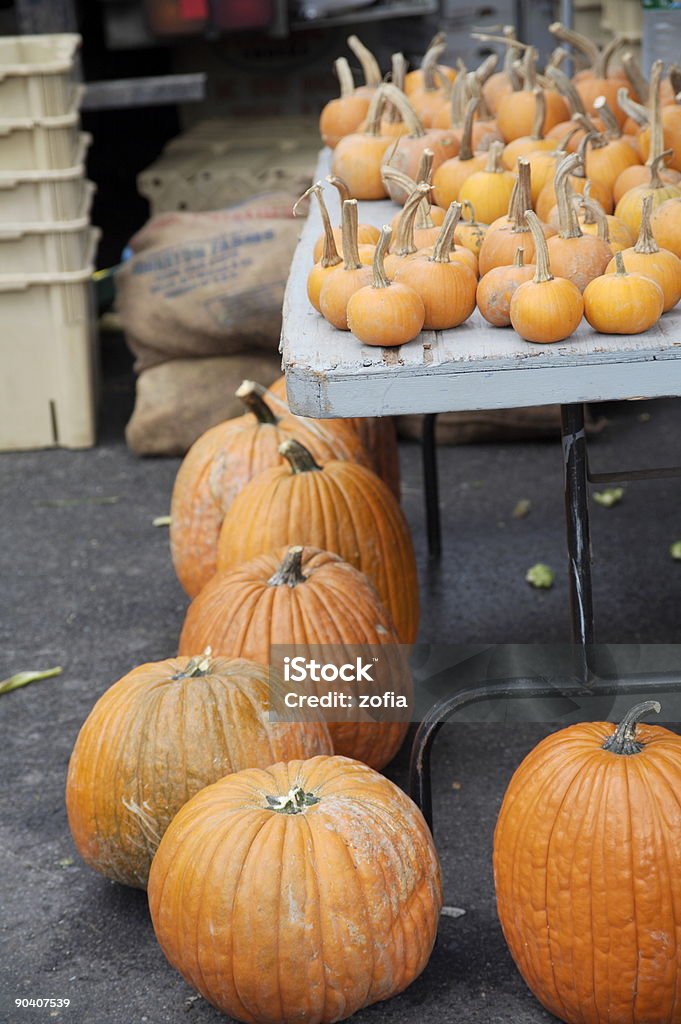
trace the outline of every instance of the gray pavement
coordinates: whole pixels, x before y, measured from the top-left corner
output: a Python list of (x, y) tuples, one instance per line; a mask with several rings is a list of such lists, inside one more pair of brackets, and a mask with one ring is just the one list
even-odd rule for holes
[[(167, 964), (153, 938), (144, 895), (105, 881), (82, 866), (71, 843), (62, 800), (68, 755), (82, 721), (101, 692), (135, 664), (173, 654), (187, 601), (172, 573), (166, 530), (152, 527), (152, 518), (166, 513), (177, 460), (138, 460), (126, 451), (121, 432), (132, 400), (127, 362), (107, 354), (101, 444), (88, 452), (47, 451), (0, 456), (1, 502), (0, 678), (25, 669), (61, 664), (63, 675), (0, 698), (2, 809), (0, 820), (2, 953), (0, 957), (0, 1021), (10, 1023), (56, 1020), (84, 1024), (209, 1024), (224, 1018), (191, 991)], [(441, 455), (445, 554), (439, 569), (427, 566), (417, 446), (403, 445), (404, 507), (414, 531), (423, 587), (423, 641), (475, 644), (564, 641), (568, 630), (559, 445), (548, 442), (444, 449)], [(442, 857), (447, 903), (467, 908), (464, 918), (443, 918), (438, 943), (426, 973), (404, 995), (356, 1015), (357, 1024), (391, 1024), (400, 1021), (534, 1024), (551, 1020), (525, 988), (508, 955), (495, 917), (490, 860), (493, 826), (506, 783), (524, 754), (552, 727), (541, 723), (447, 726), (438, 745), (435, 793), (436, 839)], [(668, 644), (680, 641), (681, 564), (670, 559), (668, 545), (681, 537), (681, 480), (628, 485), (622, 502), (610, 510), (593, 505), (594, 580), (599, 640), (615, 643)], [(663, 401), (606, 408), (609, 426), (593, 444), (593, 461), (603, 466), (678, 462), (681, 403)], [(558, 572), (552, 591), (534, 591), (523, 579), (528, 567), (541, 560)], [(15, 997), (69, 997), (72, 1005), (59, 1011), (15, 1008)], [(406, 749), (388, 772), (397, 782), (406, 783)], [(524, 520), (511, 517), (517, 500), (529, 498), (532, 510)]]

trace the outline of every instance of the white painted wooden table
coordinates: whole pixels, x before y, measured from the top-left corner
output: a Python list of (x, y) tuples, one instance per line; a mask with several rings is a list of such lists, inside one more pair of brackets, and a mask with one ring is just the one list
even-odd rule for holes
[[(284, 303), (281, 349), (289, 405), (296, 414), (320, 418), (376, 416), (413, 413), (426, 414), (428, 447), (424, 447), (429, 543), (439, 551), (439, 521), (437, 509), (437, 479), (433, 435), (435, 413), (510, 408), (557, 403), (562, 406), (568, 560), (574, 640), (584, 646), (593, 639), (588, 508), (588, 467), (582, 403), (624, 399), (681, 396), (681, 306), (666, 314), (651, 331), (632, 337), (598, 334), (584, 321), (572, 337), (560, 344), (540, 345), (525, 342), (511, 329), (492, 328), (477, 312), (456, 330), (422, 333), (413, 341), (398, 348), (378, 348), (362, 345), (348, 332), (337, 331), (312, 309), (306, 296), (306, 278), (312, 263), (313, 243), (323, 233), (317, 205), (313, 199), (291, 267)], [(389, 223), (399, 208), (388, 201), (359, 203), (359, 221), (379, 226)], [(341, 223), (336, 190), (326, 185), (325, 195), (333, 224)], [(328, 172), (330, 153), (323, 151), (314, 178), (323, 179)], [(625, 474), (599, 474), (599, 480), (625, 478)], [(657, 473), (644, 470), (634, 474), (640, 480)]]

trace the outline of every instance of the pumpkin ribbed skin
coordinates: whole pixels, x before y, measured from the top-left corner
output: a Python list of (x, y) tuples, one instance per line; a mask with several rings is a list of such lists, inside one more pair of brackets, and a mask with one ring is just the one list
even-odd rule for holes
[(293, 472), (289, 465), (265, 471), (247, 485), (233, 503), (224, 520), (219, 541), (218, 570), (230, 569), (261, 554), (283, 546), (303, 544), (334, 552), (368, 576), (391, 615), (399, 636), (403, 643), (414, 643), (418, 631), (419, 609), (418, 577), (409, 527), (397, 502), (385, 484), (371, 471), (354, 463), (332, 460), (322, 468)]
[(145, 888), (153, 855), (164, 832), (180, 807), (202, 788), (226, 774), (247, 767), (263, 767), (277, 760), (331, 753), (332, 745), (326, 726), (321, 720), (296, 723), (271, 722), (268, 709), (271, 681), (267, 670), (243, 659), (195, 658), (182, 657), (139, 666), (112, 686), (100, 697), (81, 729), (70, 760), (66, 788), (66, 803), (70, 828), (79, 853), (90, 867), (123, 884)]
[(180, 467), (173, 488), (171, 503), (170, 545), (175, 573), (189, 597), (195, 596), (215, 572), (219, 531), (225, 513), (238, 493), (253, 476), (283, 461), (278, 451), (279, 444), (291, 437), (300, 440), (320, 463), (335, 458), (351, 459), (367, 466), (372, 462), (352, 428), (337, 420), (330, 422), (297, 417), (286, 410), (277, 411), (274, 423), (263, 422), (252, 412), (213, 427), (201, 436), (190, 449)]
[[(424, 970), (434, 943), (442, 900), (439, 864), (430, 833), (418, 809), (396, 785), (363, 764), (342, 757), (318, 757), (230, 775), (204, 790), (182, 809), (167, 831), (153, 863), (149, 886), (149, 904), (156, 935), (167, 958), (202, 995), (226, 1014), (248, 1024), (326, 1024), (344, 1019), (359, 1009), (401, 992)], [(284, 798), (301, 795), (299, 813), (281, 813), (268, 804), (267, 797)]]
[[(301, 655), (309, 645), (325, 645), (328, 651), (327, 661), (341, 665), (357, 656), (356, 645), (392, 645), (385, 682), (397, 693), (410, 697), (411, 677), (390, 617), (366, 577), (334, 554), (312, 548), (284, 549), (257, 558), (211, 580), (188, 609), (179, 644), (180, 654), (210, 648), (216, 653), (245, 658), (268, 667), (271, 662), (270, 645), (294, 645)], [(407, 732), (408, 722), (330, 721), (328, 727), (336, 753), (358, 759), (379, 770), (395, 756)], [(320, 693), (329, 692), (326, 684), (320, 684)], [(290, 568), (300, 558), (298, 571)]]
[(507, 943), (523, 978), (545, 1007), (563, 1021), (585, 1024), (675, 1024), (679, 1019), (681, 1000), (681, 945), (678, 940), (681, 867), (681, 808), (677, 796), (681, 782), (681, 738), (664, 728), (641, 725), (635, 737), (643, 746), (641, 753), (617, 754), (601, 748), (616, 729), (611, 723), (577, 724), (547, 737), (525, 759), (513, 777), (504, 798), (494, 837), (494, 867), (498, 912)]
[[(399, 453), (395, 423), (391, 416), (381, 417), (351, 418), (340, 420), (327, 420), (323, 422), (332, 426), (336, 423), (346, 424), (355, 431), (369, 459), (369, 466), (388, 486), (398, 500), (400, 500), (400, 474)], [(268, 394), (276, 399), (284, 407), (288, 408), (287, 402), (285, 377), (281, 376), (268, 388)]]

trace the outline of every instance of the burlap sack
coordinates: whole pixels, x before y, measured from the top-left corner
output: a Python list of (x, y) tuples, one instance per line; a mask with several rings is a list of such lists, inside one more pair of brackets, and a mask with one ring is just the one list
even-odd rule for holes
[[(436, 442), (441, 445), (459, 445), (490, 441), (514, 441), (547, 438), (554, 438), (560, 434), (561, 418), (558, 404), (505, 410), (489, 410), (466, 412), (439, 413), (436, 424)], [(423, 417), (419, 415), (405, 415), (397, 417), (398, 434), (402, 437), (414, 440), (421, 440)], [(591, 433), (598, 432), (602, 427), (602, 422), (595, 422), (587, 413), (586, 430)]]
[(243, 209), (235, 215), (229, 211), (164, 215), (151, 221), (133, 240), (135, 255), (125, 263), (116, 275), (117, 309), (125, 330), (127, 342), (135, 355), (137, 372), (172, 359), (249, 353), (255, 348), (274, 353), (277, 348), (280, 333), (283, 296), (291, 259), (299, 233), (299, 225), (290, 218), (243, 217)]
[(244, 379), (255, 380), (267, 386), (281, 373), (279, 356), (264, 354), (175, 360), (148, 369), (138, 376), (134, 412), (126, 428), (126, 439), (130, 448), (138, 455), (183, 455), (198, 437), (209, 428), (226, 419), (239, 415), (244, 411), (242, 404), (233, 394)]

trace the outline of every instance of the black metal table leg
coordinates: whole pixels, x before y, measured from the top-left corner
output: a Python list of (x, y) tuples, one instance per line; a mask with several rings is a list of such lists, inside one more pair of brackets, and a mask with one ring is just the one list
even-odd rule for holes
[(587, 673), (587, 648), (594, 640), (593, 602), (592, 595), (590, 530), (589, 526), (587, 445), (584, 421), (584, 409), (582, 403), (561, 406), (562, 436), (565, 477), (565, 507), (572, 630), (573, 642), (580, 648), (585, 678)]
[(429, 553), (432, 558), (441, 559), (441, 526), (439, 500), (439, 489), (437, 455), (435, 432), (437, 418), (436, 414), (424, 414), (422, 432), (422, 458), (427, 536)]

